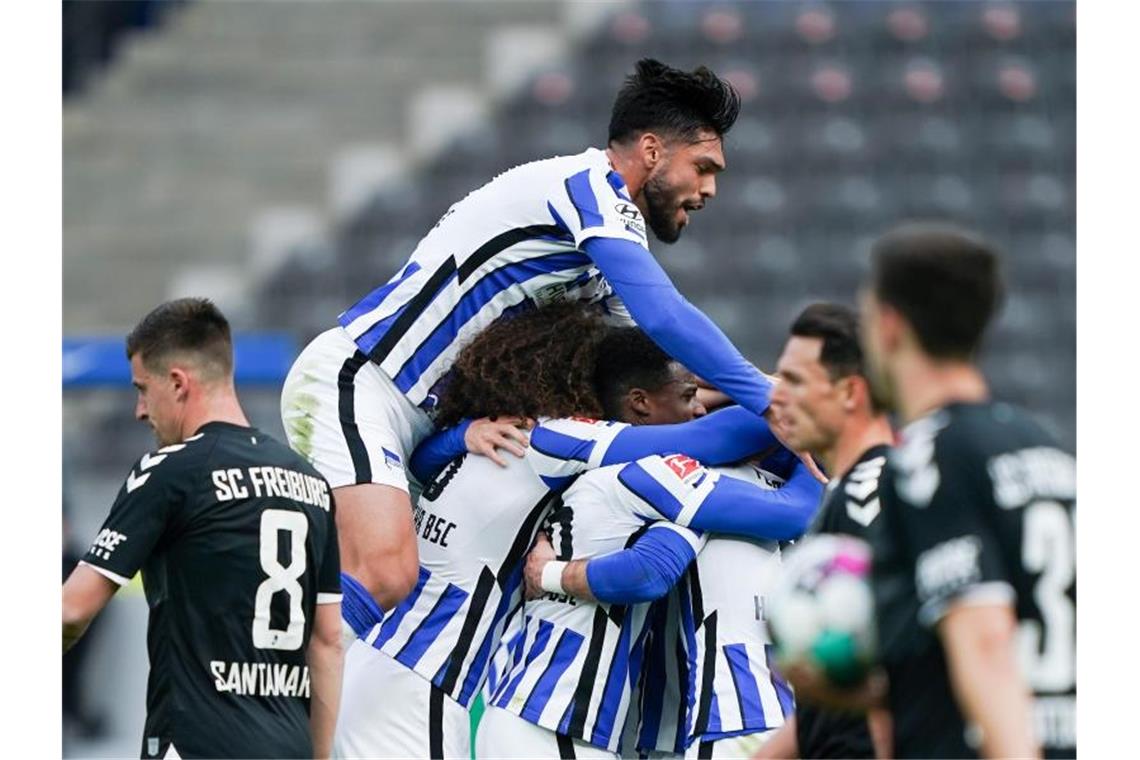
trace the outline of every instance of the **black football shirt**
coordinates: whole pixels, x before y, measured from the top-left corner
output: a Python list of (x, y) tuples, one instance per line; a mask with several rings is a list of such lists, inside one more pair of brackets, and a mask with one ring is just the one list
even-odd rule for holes
[(171, 748), (181, 757), (312, 757), (309, 717), (310, 677), (305, 658), (317, 604), (340, 601), (339, 562), (331, 492), (326, 481), (296, 453), (256, 428), (212, 421), (187, 440), (147, 454), (131, 469), (102, 529), (83, 561), (116, 583), (125, 584), (140, 568), (150, 612), (147, 637), (150, 666), (142, 757), (163, 757)]
[[(886, 446), (876, 446), (867, 450), (844, 475), (829, 482), (822, 505), (809, 530), (810, 534), (824, 533), (849, 535), (869, 541), (868, 532), (881, 510), (879, 498), (879, 480), (890, 448)], [(874, 758), (874, 748), (865, 715), (822, 709), (810, 704), (798, 704), (796, 714), (797, 744), (801, 758)]]
[(871, 537), (875, 553), (873, 572), (880, 654), (889, 678), (889, 704), (893, 717), (895, 754), (900, 757), (977, 757), (980, 747), (977, 727), (968, 725), (953, 695), (937, 624), (950, 606), (961, 604), (1012, 603), (1018, 620), (1017, 642), (1022, 673), (1034, 694), (1034, 727), (1047, 757), (1075, 756), (1075, 623), (1076, 583), (1074, 538), (1075, 459), (1026, 414), (1004, 403), (952, 404), (905, 427), (879, 482), (882, 511)]

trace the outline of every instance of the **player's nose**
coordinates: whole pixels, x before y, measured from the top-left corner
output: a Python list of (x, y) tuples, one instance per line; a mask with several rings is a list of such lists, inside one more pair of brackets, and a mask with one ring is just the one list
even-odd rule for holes
[(703, 199), (706, 200), (713, 198), (716, 194), (716, 180), (714, 175), (708, 175), (703, 178), (700, 193)]

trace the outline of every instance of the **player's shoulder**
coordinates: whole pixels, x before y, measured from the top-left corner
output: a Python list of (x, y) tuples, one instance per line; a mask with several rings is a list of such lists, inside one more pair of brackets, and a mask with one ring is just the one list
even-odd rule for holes
[(823, 508), (819, 512), (820, 530), (826, 532), (860, 533), (864, 529), (869, 528), (881, 511), (880, 495), (880, 484), (890, 450), (888, 446), (880, 445), (868, 449), (848, 471), (828, 484)]
[(123, 485), (128, 495), (148, 485), (152, 491), (156, 485), (173, 483), (196, 472), (207, 458), (213, 443), (205, 433), (198, 433), (181, 442), (164, 446), (144, 453), (132, 466)]

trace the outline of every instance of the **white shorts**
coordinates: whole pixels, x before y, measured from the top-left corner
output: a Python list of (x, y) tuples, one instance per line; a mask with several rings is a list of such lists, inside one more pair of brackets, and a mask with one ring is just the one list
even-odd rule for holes
[(309, 460), (334, 488), (355, 484), (374, 483), (392, 486), (407, 492), (409, 488), (405, 467), (416, 445), (433, 431), (433, 425), (426, 412), (412, 404), (395, 386), (391, 379), (361, 351), (339, 325), (314, 338), (295, 361), (285, 381), (281, 398), (281, 415), (289, 445)]
[(685, 760), (698, 760), (702, 758), (716, 759), (721, 758), (750, 758), (775, 734), (775, 730), (766, 730), (707, 742), (696, 740), (688, 747), (684, 755)]
[(334, 758), (403, 758), (463, 760), (470, 758), (470, 716), (466, 709), (418, 674), (358, 639), (349, 648), (345, 657), (340, 709), (337, 721), (332, 753)]
[(543, 727), (533, 724), (502, 708), (488, 706), (477, 728), (475, 759), (480, 760), (496, 760), (500, 758), (539, 759), (579, 758), (612, 760), (621, 757), (617, 754), (581, 741), (569, 739)]

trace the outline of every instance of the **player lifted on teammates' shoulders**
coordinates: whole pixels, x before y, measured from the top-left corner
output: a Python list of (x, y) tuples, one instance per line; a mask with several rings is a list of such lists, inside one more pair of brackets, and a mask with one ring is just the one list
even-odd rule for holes
[[(859, 339), (858, 318), (852, 309), (838, 304), (816, 303), (806, 308), (794, 321), (776, 369), (780, 382), (773, 391), (772, 406), (783, 439), (791, 447), (812, 452), (833, 476), (809, 533), (845, 533), (866, 540), (881, 511), (878, 483), (893, 436), (887, 416), (872, 397)], [(822, 709), (800, 694), (793, 719), (758, 752), (757, 758), (854, 758), (889, 757), (887, 729), (882, 711), (873, 712), (874, 735), (862, 714)]]
[(341, 686), (340, 579), (332, 497), (327, 483), (301, 456), (248, 423), (234, 390), (232, 346), (228, 323), (214, 305), (202, 299), (180, 299), (159, 306), (141, 321), (126, 340), (133, 381), (139, 395), (135, 415), (153, 428), (161, 448), (147, 454), (131, 470), (99, 535), (63, 587), (63, 647), (66, 652), (121, 586), (141, 569), (150, 615), (147, 638), (150, 663), (143, 757), (329, 757)]
[(879, 483), (882, 512), (872, 533), (874, 589), (880, 654), (886, 671), (895, 757), (988, 757), (1075, 756), (1075, 629), (1076, 575), (1074, 550), (1075, 462), (1039, 424), (1011, 405), (990, 400), (987, 383), (974, 362), (981, 338), (1002, 296), (998, 259), (990, 246), (972, 234), (945, 225), (917, 224), (894, 229), (874, 245), (871, 281), (863, 296), (864, 344), (875, 390), (906, 422)]
[(726, 167), (722, 139), (739, 115), (739, 95), (704, 66), (688, 74), (647, 58), (624, 83), (614, 104), (606, 148), (524, 164), (503, 173), (454, 205), (420, 242), (401, 271), (339, 315), (339, 325), (315, 338), (296, 361), (282, 391), (282, 417), (290, 443), (322, 472), (336, 491), (343, 570), (384, 609), (391, 609), (416, 586), (419, 575), (405, 465), (415, 446), (433, 430), (431, 411), (460, 347), (505, 313), (564, 300), (603, 301), (614, 315), (632, 319), (672, 356), (756, 414), (767, 409), (770, 382), (742, 357), (717, 327), (679, 294), (648, 249), (650, 232), (664, 244), (676, 241), (692, 214), (716, 194), (716, 175)]

